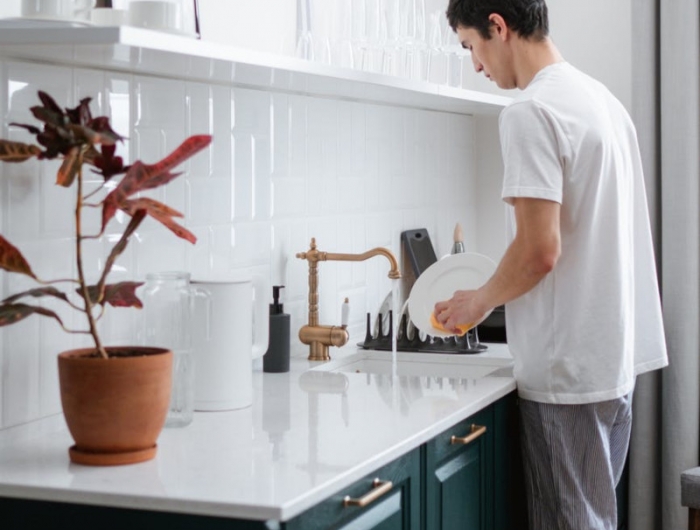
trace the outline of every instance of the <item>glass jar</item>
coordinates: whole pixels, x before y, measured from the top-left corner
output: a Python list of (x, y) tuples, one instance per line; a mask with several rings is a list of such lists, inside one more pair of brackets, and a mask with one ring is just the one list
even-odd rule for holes
[(173, 353), (173, 367), (170, 405), (166, 421), (166, 427), (180, 427), (188, 425), (193, 420), (194, 402), (194, 364), (192, 356), (192, 342), (191, 325), (195, 292), (190, 285), (190, 274), (185, 272), (161, 272), (147, 274), (145, 286), (141, 295), (144, 307), (142, 326), (143, 345), (169, 348)]

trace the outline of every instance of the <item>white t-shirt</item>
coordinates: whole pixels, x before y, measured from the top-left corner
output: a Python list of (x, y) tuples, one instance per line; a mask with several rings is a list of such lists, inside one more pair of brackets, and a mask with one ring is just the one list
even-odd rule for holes
[[(642, 167), (634, 125), (621, 103), (601, 84), (563, 61), (544, 68), (500, 115), (500, 132), (505, 171), (502, 197), (508, 204), (515, 197), (541, 198), (561, 203), (561, 255), (554, 269), (530, 291), (506, 305), (508, 343), (515, 360), (514, 372), (520, 397), (539, 402), (569, 404), (591, 403), (617, 398), (633, 390), (636, 375), (668, 364)], [(508, 237), (511, 242), (516, 232), (514, 208), (508, 206)]]

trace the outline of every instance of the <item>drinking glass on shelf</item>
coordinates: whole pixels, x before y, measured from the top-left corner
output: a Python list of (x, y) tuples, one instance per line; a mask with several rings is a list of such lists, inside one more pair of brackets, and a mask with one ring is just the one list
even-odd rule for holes
[(370, 72), (383, 72), (385, 67), (384, 60), (384, 48), (386, 40), (386, 29), (385, 18), (383, 12), (384, 0), (365, 0), (365, 35), (364, 48), (362, 54), (362, 62), (358, 65), (364, 70)]
[(332, 53), (332, 64), (343, 67), (350, 68), (354, 68), (354, 54), (352, 44), (352, 33), (353, 17), (352, 4), (346, 0), (333, 0), (333, 20), (332, 43), (331, 49)]
[(314, 60), (314, 50), (311, 29), (311, 0), (298, 0), (298, 14), (297, 35), (296, 56), (303, 59)]
[(430, 17), (428, 47), (427, 74), (427, 80), (432, 83), (445, 84), (447, 77), (447, 58), (443, 50), (443, 45), (441, 23), (441, 18), (442, 14), (440, 10), (431, 13)]
[(451, 51), (446, 54), (447, 58), (447, 77), (446, 84), (452, 87), (461, 87), (462, 79), (462, 55), (454, 52), (455, 51)]
[(463, 48), (455, 32), (452, 30), (446, 17), (444, 18), (444, 26), (442, 50), (446, 57), (447, 61), (446, 84), (453, 87), (461, 87), (462, 83), (462, 77), (463, 57), (467, 54), (467, 50)]

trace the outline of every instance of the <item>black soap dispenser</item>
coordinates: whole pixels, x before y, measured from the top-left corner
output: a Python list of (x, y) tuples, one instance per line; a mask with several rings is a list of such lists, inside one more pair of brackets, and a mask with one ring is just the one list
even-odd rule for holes
[(269, 340), (268, 349), (263, 358), (263, 372), (277, 373), (288, 372), (290, 365), (290, 315), (283, 312), (283, 305), (279, 301), (279, 291), (285, 286), (273, 286), (273, 302), (270, 306), (269, 327)]

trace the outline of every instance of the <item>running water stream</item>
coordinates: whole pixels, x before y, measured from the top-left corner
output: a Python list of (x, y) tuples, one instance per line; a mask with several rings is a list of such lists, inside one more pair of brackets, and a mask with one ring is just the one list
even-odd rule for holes
[(399, 390), (397, 356), (397, 340), (399, 329), (401, 303), (400, 302), (400, 280), (394, 280), (392, 287), (392, 304), (391, 319), (392, 319), (390, 328), (392, 332), (392, 374), (391, 378), (393, 391), (394, 402), (396, 406), (398, 406)]

